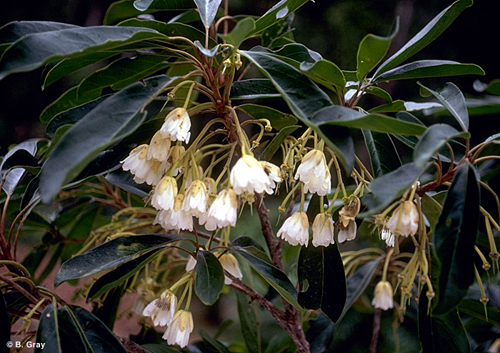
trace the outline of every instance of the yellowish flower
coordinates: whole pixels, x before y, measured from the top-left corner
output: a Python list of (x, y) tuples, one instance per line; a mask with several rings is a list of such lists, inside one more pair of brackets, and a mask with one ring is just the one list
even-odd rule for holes
[(393, 290), (390, 282), (386, 281), (380, 281), (376, 286), (374, 292), (374, 298), (373, 296), (372, 304), (375, 308), (379, 308), (383, 310), (387, 310), (393, 307)]
[(332, 219), (325, 213), (320, 213), (315, 216), (312, 228), (313, 236), (312, 243), (315, 247), (320, 246), (327, 246), (334, 243), (334, 225)]
[(168, 341), (166, 342), (170, 345), (178, 344), (180, 347), (184, 347), (188, 345), (190, 333), (193, 331), (194, 326), (193, 319), (191, 312), (184, 310), (179, 310), (174, 315), (170, 324), (164, 334), (162, 338)]

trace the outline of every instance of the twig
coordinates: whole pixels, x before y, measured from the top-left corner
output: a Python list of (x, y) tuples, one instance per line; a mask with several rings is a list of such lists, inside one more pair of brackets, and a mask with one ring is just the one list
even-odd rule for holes
[(380, 328), (381, 316), (382, 311), (380, 308), (376, 308), (374, 314), (373, 320), (372, 335), (369, 352), (372, 353), (376, 353), (377, 350), (378, 338), (380, 332)]

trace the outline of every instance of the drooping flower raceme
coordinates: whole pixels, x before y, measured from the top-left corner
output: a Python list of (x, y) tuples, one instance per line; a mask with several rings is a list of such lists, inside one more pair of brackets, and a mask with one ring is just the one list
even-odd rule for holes
[(320, 246), (327, 246), (334, 243), (334, 225), (332, 219), (325, 213), (318, 213), (315, 218), (313, 224), (312, 228), (313, 236), (312, 243), (315, 247)]
[(159, 131), (164, 138), (168, 138), (172, 141), (183, 141), (189, 144), (190, 135), (191, 121), (186, 109), (182, 108), (176, 108), (169, 113), (166, 118), (162, 126)]
[(295, 177), (296, 181), (298, 179), (304, 183), (304, 192), (309, 192), (316, 193), (321, 196), (324, 196), (331, 191), (331, 175), (327, 165), (325, 156), (323, 152), (317, 149), (311, 149), (303, 158), (297, 170)]
[(230, 173), (230, 182), (236, 194), (239, 195), (246, 192), (251, 193), (261, 193), (265, 192), (272, 195), (275, 183), (266, 172), (263, 165), (251, 155), (245, 154), (239, 159), (233, 167)]
[(181, 206), (182, 206), (184, 199), (184, 194), (178, 194), (175, 198), (174, 204), (174, 208), (170, 210), (162, 210), (158, 212), (154, 221), (153, 224), (160, 224), (164, 229), (169, 230), (186, 230), (193, 231), (193, 217), (191, 213), (183, 210)]
[(143, 312), (143, 316), (150, 316), (155, 326), (164, 326), (169, 325), (174, 315), (176, 304), (177, 306), (177, 298), (170, 290), (166, 290), (161, 294), (160, 298), (156, 299), (147, 305)]
[(305, 245), (307, 248), (309, 237), (309, 224), (306, 212), (298, 211), (287, 218), (278, 232), (277, 236), (285, 240), (290, 244), (294, 246), (297, 245)]
[(190, 334), (193, 330), (194, 326), (193, 319), (192, 315), (190, 311), (182, 310), (178, 310), (174, 315), (170, 324), (164, 334), (162, 339), (166, 339), (168, 344), (171, 345), (177, 344), (181, 347), (187, 346), (189, 339)]
[(210, 231), (228, 226), (229, 225), (234, 227), (236, 225), (237, 215), (237, 202), (236, 193), (231, 189), (223, 189), (217, 196), (211, 205), (209, 209), (207, 217), (205, 218), (200, 217), (200, 224), (204, 224), (205, 228)]
[(161, 135), (159, 131), (155, 133), (155, 134), (151, 140), (148, 151), (147, 158), (148, 160), (155, 159), (161, 162), (167, 161), (171, 146), (171, 141), (169, 138), (165, 138)]
[(411, 201), (407, 200), (402, 203), (393, 213), (386, 225), (386, 228), (394, 234), (397, 234), (405, 236), (411, 235), (415, 235), (418, 229), (419, 217), (418, 211), (416, 205)]
[(374, 292), (374, 296), (372, 301), (372, 305), (376, 308), (379, 308), (383, 310), (387, 310), (393, 307), (393, 290), (391, 285), (389, 281), (381, 280), (376, 286)]
[[(239, 267), (238, 261), (237, 260), (232, 254), (228, 253), (225, 253), (219, 257), (219, 260), (224, 270), (230, 273), (230, 274), (236, 278), (241, 279), (243, 276)], [(232, 280), (226, 276), (225, 275), (225, 284), (229, 286), (232, 282)]]

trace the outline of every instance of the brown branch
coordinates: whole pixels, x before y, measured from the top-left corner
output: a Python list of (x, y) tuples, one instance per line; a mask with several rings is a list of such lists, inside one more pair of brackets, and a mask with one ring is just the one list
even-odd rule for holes
[(274, 266), (281, 270), (283, 270), (282, 258), (281, 253), (281, 246), (278, 241), (274, 234), (268, 215), (269, 211), (266, 207), (263, 198), (261, 194), (255, 193), (255, 202), (262, 230), (265, 240), (270, 252), (272, 260)]
[(373, 320), (372, 335), (369, 351), (371, 353), (376, 353), (377, 351), (378, 337), (379, 337), (380, 329), (381, 315), (382, 311), (380, 308), (376, 308), (374, 314)]
[(149, 351), (143, 348), (138, 344), (132, 341), (125, 338), (121, 337), (115, 335), (115, 336), (129, 353), (150, 353)]

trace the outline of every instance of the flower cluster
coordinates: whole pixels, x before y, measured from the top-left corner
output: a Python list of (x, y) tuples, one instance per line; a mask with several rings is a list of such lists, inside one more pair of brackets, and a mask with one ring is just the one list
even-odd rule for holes
[(170, 290), (166, 290), (161, 294), (160, 298), (156, 299), (147, 305), (143, 312), (143, 316), (149, 316), (155, 326), (167, 327), (163, 337), (170, 345), (178, 344), (181, 348), (187, 346), (191, 332), (193, 331), (194, 326), (191, 312), (186, 310), (176, 310), (177, 302), (177, 297)]

